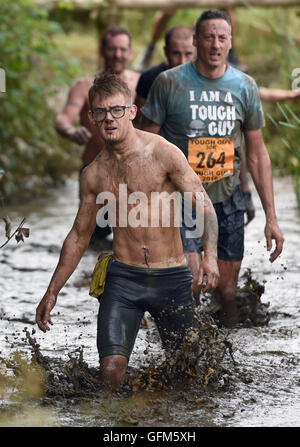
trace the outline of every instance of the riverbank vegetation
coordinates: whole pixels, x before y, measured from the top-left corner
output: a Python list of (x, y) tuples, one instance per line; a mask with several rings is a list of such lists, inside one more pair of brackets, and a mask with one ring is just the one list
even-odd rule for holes
[[(81, 148), (59, 137), (54, 130), (55, 115), (65, 99), (67, 88), (80, 76), (94, 73), (101, 64), (98, 55), (98, 36), (112, 19), (104, 7), (91, 13), (86, 11), (79, 13), (61, 3), (61, 7), (52, 12), (35, 7), (32, 0), (21, 0), (15, 3), (3, 0), (0, 7), (0, 27), (1, 35), (0, 56), (1, 66), (6, 70), (7, 86), (6, 95), (0, 98), (1, 139), (0, 144), (0, 168), (6, 172), (0, 183), (0, 192), (6, 198), (22, 198), (43, 192), (50, 186), (61, 182), (79, 167)], [(300, 65), (300, 7), (276, 7), (254, 8), (241, 7), (234, 10), (234, 48), (242, 64), (247, 67), (247, 72), (256, 79), (260, 87), (291, 89), (293, 80), (292, 71)], [(300, 129), (276, 124), (282, 121), (282, 109), (274, 103), (263, 102), (266, 124), (263, 132), (275, 175), (296, 175), (300, 170), (300, 157), (296, 157), (294, 152), (287, 148), (287, 139), (292, 145), (300, 139)], [(150, 41), (154, 16), (158, 10), (134, 10), (116, 11), (115, 21), (129, 29), (133, 37), (134, 63)], [(168, 26), (180, 23), (192, 26), (200, 13), (200, 9), (181, 9), (170, 19)], [(163, 59), (163, 35), (155, 47), (151, 64), (160, 63)], [(300, 116), (300, 99), (287, 101), (287, 105), (296, 118)]]
[(78, 72), (78, 63), (71, 58), (65, 59), (61, 50), (54, 42), (54, 36), (61, 31), (59, 24), (49, 20), (47, 11), (36, 7), (31, 0), (21, 0), (17, 2), (2, 0), (0, 4), (0, 63), (5, 72), (6, 84), (6, 91), (0, 96), (0, 168), (4, 173), (0, 182), (0, 193), (5, 200), (22, 200), (46, 192), (48, 187), (61, 182), (78, 166), (76, 147), (65, 143), (59, 139), (54, 129), (55, 112), (51, 104), (60, 90), (67, 84), (71, 82)]

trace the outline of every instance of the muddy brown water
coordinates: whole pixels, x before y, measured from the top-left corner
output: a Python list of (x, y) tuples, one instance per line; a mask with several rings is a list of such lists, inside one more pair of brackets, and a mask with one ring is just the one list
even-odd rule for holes
[[(98, 355), (96, 345), (96, 325), (98, 301), (88, 295), (88, 283), (98, 252), (88, 250), (74, 273), (61, 293), (53, 313), (54, 325), (46, 335), (40, 332), (35, 324), (35, 309), (45, 291), (57, 262), (61, 245), (72, 224), (78, 204), (78, 188), (76, 180), (71, 180), (63, 187), (51, 192), (49, 197), (1, 210), (1, 218), (8, 213), (15, 226), (26, 216), (26, 226), (30, 227), (30, 236), (24, 243), (11, 240), (0, 252), (0, 288), (1, 292), (0, 311), (0, 426), (89, 427), (295, 427), (300, 425), (300, 371), (299, 367), (300, 311), (299, 251), (300, 247), (299, 228), (300, 220), (290, 178), (275, 180), (276, 209), (285, 240), (284, 252), (274, 264), (269, 263), (263, 234), (264, 214), (255, 193), (256, 217), (246, 229), (246, 247), (240, 282), (241, 288), (246, 280), (243, 276), (251, 271), (251, 277), (264, 287), (260, 301), (269, 318), (259, 325), (247, 320), (234, 329), (226, 329), (213, 324), (210, 316), (205, 317), (202, 343), (206, 343), (202, 360), (203, 373), (201, 381), (194, 377), (188, 381), (186, 377), (174, 382), (165, 380), (167, 375), (164, 355), (153, 322), (149, 319), (149, 327), (141, 327), (130, 362), (126, 385), (114, 396), (98, 382)], [(204, 297), (201, 304), (204, 314), (208, 300)], [(0, 236), (0, 246), (5, 240), (2, 226)]]

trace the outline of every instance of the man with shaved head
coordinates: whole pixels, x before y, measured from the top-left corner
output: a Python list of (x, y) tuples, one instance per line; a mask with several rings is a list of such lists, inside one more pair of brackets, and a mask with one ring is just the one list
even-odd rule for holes
[(196, 51), (193, 45), (193, 30), (189, 27), (181, 25), (177, 25), (166, 31), (165, 40), (164, 53), (167, 60), (158, 65), (152, 67), (143, 72), (138, 82), (136, 90), (136, 97), (135, 102), (138, 108), (137, 118), (134, 125), (139, 126), (141, 117), (140, 112), (140, 108), (145, 104), (147, 96), (154, 81), (159, 74), (164, 71), (185, 63), (196, 57)]
[[(226, 63), (232, 44), (230, 19), (223, 12), (209, 10), (202, 13), (196, 22), (193, 43), (198, 53), (195, 60), (161, 73), (153, 83), (145, 105), (141, 110), (143, 117), (142, 128), (150, 132), (158, 133), (180, 148), (201, 180), (215, 208), (219, 226), (218, 251), (218, 261), (220, 277), (216, 295), (222, 306), (221, 319), (223, 323), (229, 326), (238, 322), (236, 299), (237, 280), (244, 253), (244, 220), (245, 204), (240, 185), (241, 149), (243, 138), (245, 142), (247, 162), (266, 215), (265, 234), (268, 252), (272, 247), (272, 239), (277, 244), (269, 259), (272, 263), (280, 254), (283, 247), (283, 237), (277, 222), (274, 204), (271, 163), (262, 135), (261, 128), (265, 125), (258, 89), (254, 80), (250, 77)], [(182, 240), (185, 253), (196, 282), (196, 273), (201, 263), (201, 255), (202, 249), (201, 238), (190, 238), (191, 230), (182, 226)], [(194, 286), (195, 299), (199, 297), (199, 291), (195, 281)]]

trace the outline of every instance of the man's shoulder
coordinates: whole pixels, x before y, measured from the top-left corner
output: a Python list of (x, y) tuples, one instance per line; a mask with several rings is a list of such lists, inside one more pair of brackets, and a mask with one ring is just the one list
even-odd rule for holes
[(191, 75), (191, 62), (187, 62), (189, 63), (184, 64), (171, 68), (165, 70), (159, 74), (158, 73), (157, 79), (156, 77), (158, 83), (169, 84), (175, 86), (183, 82), (187, 82), (186, 81)]
[(88, 93), (88, 92), (93, 83), (94, 77), (95, 76), (87, 76), (79, 78), (76, 82), (75, 82), (71, 88), (70, 92), (73, 96), (76, 95), (76, 97), (86, 97), (87, 99)]
[(229, 72), (229, 76), (233, 79), (237, 79), (235, 80), (246, 83), (246, 85), (256, 85), (256, 82), (253, 77), (246, 73), (231, 65), (230, 64), (228, 68)]
[(81, 173), (80, 179), (81, 183), (84, 183), (89, 191), (94, 192), (96, 188), (98, 188), (100, 183), (103, 178), (106, 178), (107, 169), (105, 161), (108, 157), (104, 149), (95, 157), (95, 159), (84, 168)]
[(138, 72), (134, 70), (132, 70), (126, 69), (124, 72), (125, 78), (136, 81), (137, 82), (140, 77), (140, 72)]
[(143, 147), (148, 147), (148, 149), (152, 151), (156, 155), (160, 158), (167, 157), (173, 153), (178, 154), (182, 154), (182, 151), (176, 146), (160, 135), (145, 131), (136, 129), (137, 135), (139, 135), (143, 142)]
[(159, 74), (167, 69), (167, 62), (162, 62), (162, 63), (151, 67), (146, 70), (142, 72), (140, 80), (153, 79)]
[(154, 150), (154, 151), (158, 150), (164, 145), (169, 144), (169, 142), (164, 138), (158, 134), (138, 129), (135, 129), (137, 139), (138, 138), (139, 138), (143, 147), (148, 147), (149, 150)]
[(168, 77), (180, 77), (184, 75), (189, 74), (193, 68), (193, 64), (192, 61), (189, 61), (189, 62), (177, 66), (172, 68), (170, 68), (164, 72), (165, 76)]
[(153, 83), (159, 74), (167, 69), (167, 64), (168, 63), (164, 62), (160, 64), (152, 67), (151, 67), (143, 72), (141, 75), (137, 84), (136, 91), (139, 96), (145, 99), (147, 98), (148, 94)]
[(130, 69), (127, 69), (126, 71), (133, 76), (139, 77), (140, 76), (140, 72)]
[(89, 89), (93, 83), (95, 76), (95, 75), (91, 76), (85, 76), (78, 79), (77, 80), (74, 84), (73, 86), (76, 87), (76, 86), (79, 88), (87, 88)]

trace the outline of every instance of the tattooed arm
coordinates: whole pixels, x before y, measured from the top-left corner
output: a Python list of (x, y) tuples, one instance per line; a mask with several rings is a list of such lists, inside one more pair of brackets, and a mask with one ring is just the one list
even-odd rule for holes
[[(218, 223), (215, 211), (213, 206), (205, 191), (204, 191), (206, 198), (204, 198), (204, 230), (202, 236), (202, 243), (204, 250), (204, 257), (199, 270), (198, 286), (201, 286), (203, 284), (204, 274), (207, 278), (206, 286), (201, 290), (204, 292), (208, 291), (210, 288), (214, 288), (218, 285), (219, 275), (217, 257), (218, 228)], [(199, 181), (200, 182), (198, 176), (196, 176)]]
[(202, 291), (205, 292), (210, 289), (216, 287), (219, 279), (219, 274), (217, 258), (218, 223), (215, 211), (211, 201), (206, 193), (200, 180), (188, 163), (184, 155), (176, 146), (168, 144), (165, 151), (159, 151), (164, 153), (163, 161), (168, 170), (168, 174), (177, 190), (181, 192), (185, 199), (191, 202), (193, 207), (196, 211), (197, 222), (197, 226), (200, 231), (201, 235), (204, 252), (204, 257), (199, 270), (198, 281), (199, 286), (203, 285), (204, 276), (206, 276), (206, 284)]
[(77, 127), (73, 124), (79, 120), (81, 111), (84, 107), (87, 100), (87, 94), (92, 81), (87, 78), (83, 78), (76, 82), (74, 86), (70, 89), (66, 103), (56, 120), (56, 131), (62, 136), (78, 144), (84, 145), (88, 143), (92, 136), (91, 132), (84, 126)]

